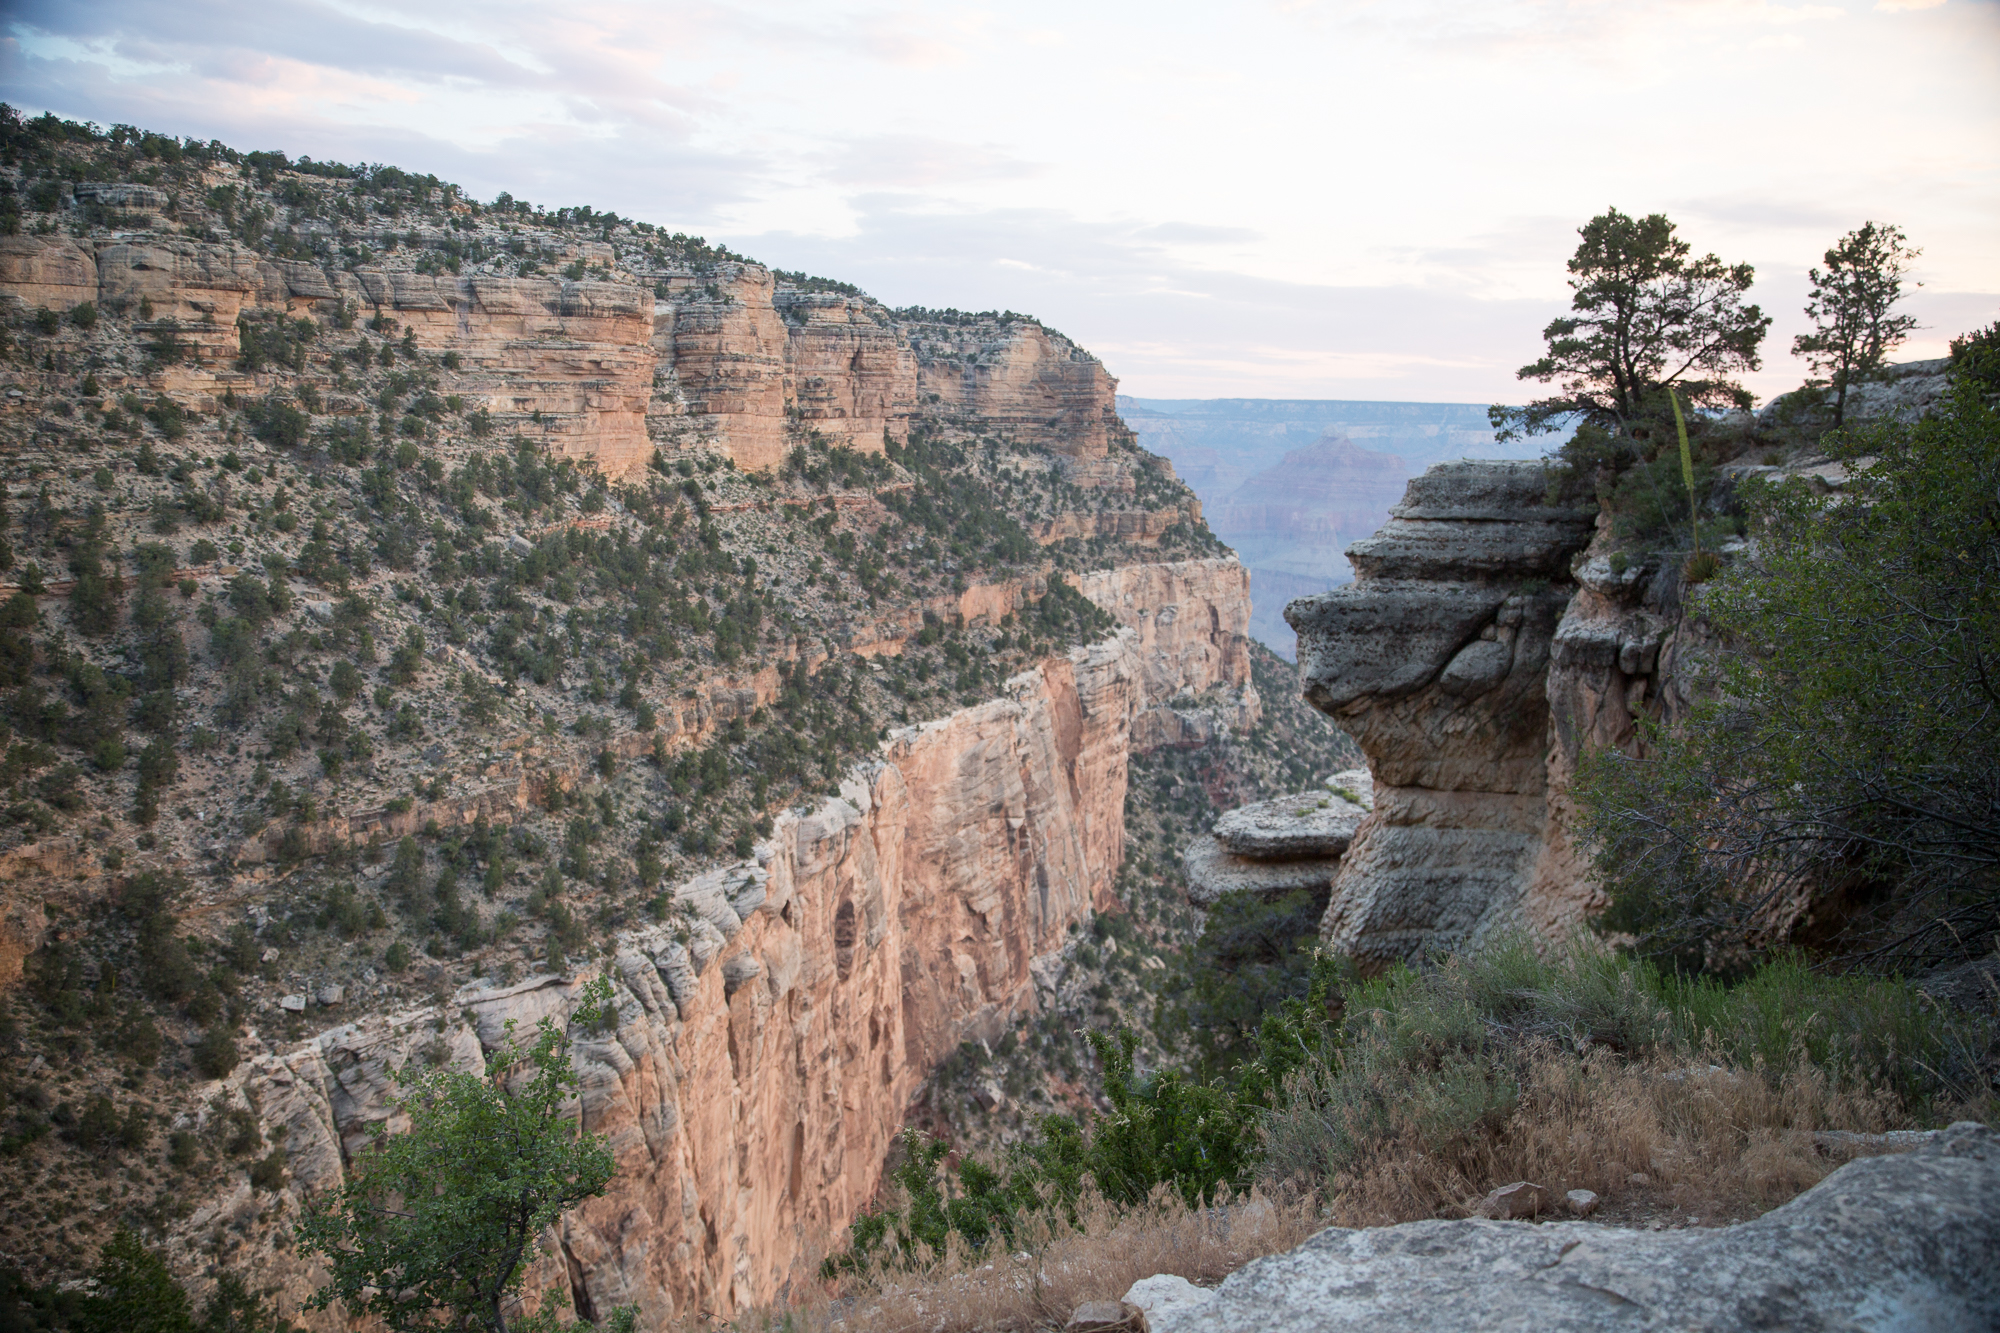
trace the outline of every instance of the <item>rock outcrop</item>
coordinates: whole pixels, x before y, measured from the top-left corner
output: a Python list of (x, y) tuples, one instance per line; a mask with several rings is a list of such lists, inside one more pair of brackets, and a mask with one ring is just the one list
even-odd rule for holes
[(1298, 634), (1307, 700), (1337, 720), (1370, 758), (1375, 804), (1343, 859), (1321, 931), (1330, 946), (1375, 966), (1473, 942), (1497, 928), (1523, 923), (1539, 909), (1527, 899), (1539, 865), (1555, 839), (1548, 802), (1548, 669), (1552, 641), (1574, 589), (1567, 570), (1592, 533), (1594, 513), (1549, 505), (1540, 463), (1466, 462), (1439, 464), (1412, 482), (1391, 519), (1375, 536), (1349, 548), (1357, 583), (1290, 604), (1285, 615)]
[(1966, 1121), (1913, 1153), (1852, 1161), (1806, 1194), (1756, 1220), (1727, 1228), (1648, 1233), (1579, 1222), (1427, 1221), (1369, 1230), (1328, 1229), (1289, 1253), (1256, 1260), (1226, 1279), (1210, 1298), (1157, 1299), (1155, 1286), (1136, 1293), (1151, 1333), (1400, 1333), (1434, 1329), (1637, 1330), (1700, 1329), (1718, 1333), (1767, 1329), (1970, 1330), (2000, 1327), (2000, 1145), (2000, 1133)]
[(1205, 909), (1232, 891), (1271, 895), (1302, 889), (1317, 891), (1330, 890), (1342, 858), (1367, 812), (1364, 806), (1335, 791), (1327, 790), (1273, 799), (1234, 809), (1218, 819), (1211, 832), (1195, 839), (1182, 853), (1190, 902)]

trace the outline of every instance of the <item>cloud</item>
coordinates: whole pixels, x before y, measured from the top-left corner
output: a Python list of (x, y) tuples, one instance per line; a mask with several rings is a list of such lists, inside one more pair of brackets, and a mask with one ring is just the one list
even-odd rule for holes
[(780, 265), (857, 282), (896, 303), (1031, 310), (1086, 342), (1139, 392), (1431, 398), (1476, 401), (1525, 394), (1512, 372), (1540, 352), (1539, 329), (1568, 302), (1563, 273), (1580, 222), (1607, 205), (1672, 215), (1696, 250), (1757, 263), (1759, 301), (1777, 317), (1758, 391), (1797, 381), (1787, 348), (1805, 270), (1835, 237), (1869, 217), (1896, 220), (1926, 252), (1920, 319), (1957, 333), (2000, 273), (1990, 236), (2000, 161), (2000, 6), (1961, 3), (1915, 20), (1853, 4), (1678, 0), (1642, 7), (1606, 0), (1360, 0), (1215, 9), (1025, 0), (1005, 10), (893, 0), (316, 0), (12, 0), (0, 24), (0, 84), (19, 107), (345, 161), (376, 160), (554, 206), (581, 203), (708, 236)]
[(1024, 160), (1002, 146), (970, 144), (917, 135), (875, 135), (845, 143), (838, 148), (838, 162), (827, 174), (828, 179), (839, 185), (875, 188), (918, 188), (977, 181), (1014, 180), (1040, 175), (1047, 167)]

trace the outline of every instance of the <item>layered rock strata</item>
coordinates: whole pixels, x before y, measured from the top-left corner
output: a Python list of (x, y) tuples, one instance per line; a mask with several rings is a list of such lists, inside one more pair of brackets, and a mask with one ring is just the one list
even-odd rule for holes
[(1726, 1228), (1647, 1232), (1581, 1222), (1425, 1221), (1367, 1230), (1327, 1229), (1291, 1252), (1255, 1260), (1227, 1278), (1213, 1293), (1173, 1292), (1179, 1299), (1161, 1300), (1159, 1280), (1128, 1295), (1152, 1333), (1332, 1333), (1342, 1330), (1399, 1333), (1446, 1328), (1566, 1330), (1711, 1330), (1717, 1333), (1767, 1329), (1966, 1330), (2000, 1327), (2000, 1207), (2000, 1134), (1964, 1121), (1912, 1153), (1851, 1161), (1807, 1193), (1755, 1220)]
[[(190, 1264), (218, 1226), (236, 1226), (252, 1246), (248, 1259), (291, 1311), (322, 1277), (276, 1241), (304, 1201), (345, 1178), (373, 1125), (391, 1120), (392, 1072), (416, 1061), (481, 1071), (507, 1031), (570, 1012), (593, 974), (614, 982), (618, 1025), (579, 1044), (580, 1125), (607, 1134), (620, 1165), (610, 1193), (571, 1212), (547, 1240), (529, 1287), (566, 1286), (585, 1317), (637, 1303), (647, 1327), (677, 1318), (719, 1316), (778, 1297), (872, 1194), (890, 1143), (923, 1079), (964, 1039), (995, 1040), (1040, 1007), (1070, 927), (1108, 904), (1123, 850), (1127, 763), (1147, 713), (1192, 690), (1233, 695), (1250, 709), (1242, 569), (1225, 560), (1102, 574), (1093, 592), (1134, 627), (1009, 680), (998, 698), (892, 734), (876, 757), (850, 771), (838, 797), (782, 816), (756, 857), (677, 886), (666, 924), (620, 935), (611, 961), (572, 973), (461, 991), (447, 1002), (363, 1019), (297, 1045), (267, 1048), (203, 1099), (217, 1115), (232, 1106), (255, 1113), (267, 1141), (286, 1150), (290, 1179), (275, 1195), (248, 1188), (204, 1204), (174, 1232), (173, 1250)], [(482, 808), (474, 801), (448, 822), (469, 822)]]
[[(642, 271), (615, 267), (614, 247), (590, 241), (568, 247), (593, 276), (578, 279), (421, 273), (368, 262), (344, 269), (266, 257), (234, 243), (142, 235), (94, 242), (59, 236), (0, 237), (0, 295), (60, 312), (90, 301), (114, 310), (147, 310), (140, 333), (174, 342), (177, 360), (151, 374), (145, 386), (209, 413), (223, 394), (268, 390), (264, 378), (236, 368), (239, 317), (346, 315), (391, 320), (423, 351), (457, 356), (443, 388), (488, 411), (497, 434), (538, 439), (560, 454), (593, 460), (614, 481), (642, 469), (655, 449), (717, 449), (745, 469), (772, 468), (809, 435), (869, 452), (902, 438), (925, 405), (963, 416), (1056, 455), (1070, 483), (1132, 494), (1134, 465), (1111, 451), (1134, 440), (1115, 414), (1116, 381), (1093, 355), (1029, 319), (968, 317), (941, 323), (918, 311), (902, 317), (870, 298), (787, 287), (760, 265), (736, 262)], [(1136, 510), (1097, 518), (1091, 531), (1050, 525), (1041, 540), (1113, 535), (1154, 543), (1167, 525), (1200, 515)], [(363, 412), (368, 405), (329, 396), (329, 411)]]
[(1319, 891), (1329, 890), (1343, 857), (1367, 811), (1364, 806), (1330, 790), (1283, 797), (1237, 808), (1218, 818), (1210, 832), (1195, 839), (1182, 854), (1190, 902), (1208, 908), (1230, 892), (1272, 895), (1301, 889)]
[(1348, 549), (1359, 578), (1352, 585), (1290, 603), (1285, 616), (1298, 634), (1307, 699), (1339, 722), (1368, 756), (1375, 783), (1374, 806), (1342, 861), (1321, 931), (1329, 945), (1368, 964), (1382, 964), (1476, 941), (1492, 931), (1551, 914), (1530, 898), (1539, 863), (1566, 848), (1548, 805), (1549, 732), (1548, 673), (1552, 641), (1574, 590), (1568, 566), (1592, 535), (1594, 513), (1549, 505), (1540, 463), (1466, 462), (1439, 464), (1412, 481), (1388, 523), (1373, 537)]

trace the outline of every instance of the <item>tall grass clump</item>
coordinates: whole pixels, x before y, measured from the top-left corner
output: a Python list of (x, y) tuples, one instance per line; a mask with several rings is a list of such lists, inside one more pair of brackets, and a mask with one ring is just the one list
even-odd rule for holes
[(1518, 1179), (1612, 1195), (1628, 1191), (1635, 1174), (1725, 1211), (1768, 1205), (1807, 1187), (1834, 1164), (1811, 1134), (1824, 1129), (1876, 1132), (1991, 1111), (1990, 1026), (1938, 1007), (1908, 982), (1818, 974), (1796, 958), (1776, 958), (1736, 985), (1667, 973), (1646, 961), (1581, 943), (1539, 954), (1524, 940), (1503, 940), (1476, 955), (1450, 958), (1423, 972), (1400, 968), (1349, 989), (1341, 1019), (1323, 1025), (1313, 1050), (1289, 1071), (1261, 1124), (1264, 1187), (1292, 1184), (1323, 1194), (1340, 1221), (1366, 1225), (1454, 1212), (1495, 1185)]

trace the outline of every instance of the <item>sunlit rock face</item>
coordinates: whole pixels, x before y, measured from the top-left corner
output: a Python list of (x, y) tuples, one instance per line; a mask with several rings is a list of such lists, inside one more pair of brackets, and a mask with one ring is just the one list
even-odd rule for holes
[[(224, 392), (258, 392), (258, 376), (236, 369), (239, 316), (324, 313), (344, 303), (355, 318), (395, 321), (391, 332), (427, 354), (457, 356), (444, 388), (489, 411), (496, 438), (527, 437), (562, 455), (593, 460), (610, 480), (625, 480), (644, 467), (655, 450), (716, 449), (744, 469), (774, 468), (796, 442), (794, 428), (870, 453), (907, 437), (911, 420), (925, 403), (981, 417), (990, 428), (1054, 452), (1072, 483), (1130, 493), (1130, 463), (1110, 456), (1112, 445), (1132, 440), (1116, 415), (1116, 381), (1099, 361), (1060, 334), (1022, 318), (961, 317), (949, 324), (901, 317), (867, 296), (800, 290), (755, 263), (727, 262), (650, 281), (614, 267), (612, 246), (586, 241), (569, 249), (589, 266), (583, 279), (424, 274), (364, 262), (349, 269), (268, 258), (235, 243), (163, 238), (89, 242), (63, 237), (0, 237), (0, 292), (63, 312), (85, 301), (151, 312), (142, 331), (171, 330), (187, 356), (163, 376), (167, 395), (208, 412)], [(1145, 519), (1114, 512), (1096, 530), (1042, 532), (1043, 541), (1107, 534)], [(369, 410), (356, 399), (328, 404), (331, 412)]]

